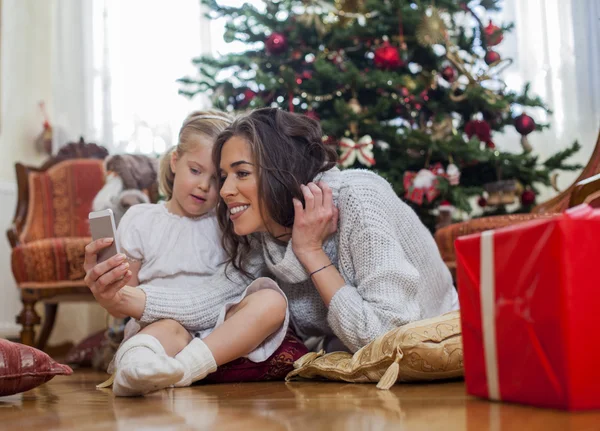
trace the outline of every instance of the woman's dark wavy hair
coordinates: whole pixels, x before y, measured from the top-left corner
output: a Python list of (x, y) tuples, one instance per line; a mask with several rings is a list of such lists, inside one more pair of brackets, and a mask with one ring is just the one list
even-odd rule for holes
[[(238, 118), (218, 136), (213, 149), (213, 161), (218, 171), (223, 147), (228, 140), (235, 136), (245, 139), (250, 146), (258, 178), (258, 197), (261, 204), (260, 213), (264, 220), (269, 216), (273, 221), (285, 227), (292, 227), (294, 222), (293, 196), (304, 201), (300, 185), (310, 183), (317, 174), (335, 167), (337, 156), (335, 150), (323, 143), (320, 123), (306, 116), (287, 112), (274, 108), (262, 108)], [(221, 198), (217, 206), (217, 213), (220, 226), (223, 232), (223, 245), (229, 256), (228, 262), (245, 275), (252, 278), (251, 274), (247, 271), (247, 261), (251, 251), (249, 238), (236, 235), (225, 204)]]

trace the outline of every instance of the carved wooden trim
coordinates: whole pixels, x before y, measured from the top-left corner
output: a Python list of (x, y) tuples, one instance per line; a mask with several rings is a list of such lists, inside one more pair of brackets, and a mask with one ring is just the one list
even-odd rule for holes
[(104, 160), (108, 155), (108, 150), (104, 147), (98, 145), (94, 143), (85, 143), (82, 137), (78, 142), (69, 143), (61, 148), (57, 154), (49, 159), (40, 167), (39, 171), (45, 171), (51, 167), (65, 160), (72, 159), (97, 159)]
[(584, 203), (589, 203), (596, 200), (596, 199), (600, 198), (600, 174), (599, 174), (578, 183), (575, 188), (572, 194), (570, 202), (570, 206), (575, 206)]
[(580, 182), (598, 174), (600, 174), (600, 132), (598, 138), (590, 159), (588, 163), (577, 179), (572, 185), (557, 196), (552, 199), (541, 204), (533, 208), (531, 212), (534, 213), (558, 213), (562, 212), (571, 206), (572, 196), (577, 186)]

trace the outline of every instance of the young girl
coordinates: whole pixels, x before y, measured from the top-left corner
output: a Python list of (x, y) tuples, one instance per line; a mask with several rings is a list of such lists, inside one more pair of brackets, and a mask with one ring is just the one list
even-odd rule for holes
[(214, 139), (232, 122), (226, 114), (217, 112), (193, 112), (184, 122), (180, 132), (178, 145), (164, 156), (161, 163), (160, 186), (168, 201), (160, 204), (142, 204), (131, 207), (121, 220), (116, 237), (123, 254), (112, 258), (123, 262), (117, 269), (129, 286), (159, 286), (167, 292), (174, 288), (204, 291), (190, 300), (190, 305), (200, 301), (208, 311), (200, 322), (184, 326), (185, 318), (180, 322), (173, 321), (168, 300), (164, 305), (163, 320), (142, 327), (134, 320), (129, 321), (124, 341), (118, 350), (109, 370), (114, 370), (113, 392), (118, 396), (138, 395), (171, 386), (187, 386), (214, 371), (217, 366), (242, 356), (257, 362), (266, 360), (282, 342), (288, 324), (287, 301), (273, 280), (261, 278), (247, 289), (216, 290), (202, 285), (227, 258), (221, 244), (221, 234), (214, 210), (218, 197), (217, 182), (211, 156)]

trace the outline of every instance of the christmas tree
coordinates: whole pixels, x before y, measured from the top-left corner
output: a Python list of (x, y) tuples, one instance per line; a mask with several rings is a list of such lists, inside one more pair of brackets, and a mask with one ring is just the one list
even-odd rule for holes
[[(268, 106), (276, 106), (318, 119), (323, 127), (325, 143), (339, 147), (339, 166), (372, 169), (387, 179), (401, 197), (415, 209), (425, 224), (433, 230), (437, 220), (473, 213), (472, 198), (477, 197), (485, 215), (529, 211), (535, 203), (540, 185), (551, 186), (557, 170), (575, 170), (581, 166), (568, 164), (567, 159), (580, 148), (576, 143), (544, 161), (535, 156), (526, 135), (549, 126), (537, 123), (525, 111), (536, 109), (551, 112), (541, 99), (530, 94), (528, 85), (520, 92), (508, 91), (498, 74), (512, 62), (493, 51), (513, 25), (496, 25), (485, 16), (499, 8), (498, 0), (420, 0), (290, 0), (268, 1), (260, 8), (246, 3), (241, 8), (227, 7), (213, 0), (201, 0), (210, 10), (210, 18), (226, 17), (225, 41), (244, 41), (246, 52), (213, 58), (206, 56), (192, 60), (199, 70), (198, 76), (181, 78), (182, 94), (192, 97), (199, 93), (210, 94), (215, 107), (230, 111), (241, 111)], [(495, 145), (492, 137), (506, 127), (514, 127), (522, 136), (522, 153), (508, 153)]]

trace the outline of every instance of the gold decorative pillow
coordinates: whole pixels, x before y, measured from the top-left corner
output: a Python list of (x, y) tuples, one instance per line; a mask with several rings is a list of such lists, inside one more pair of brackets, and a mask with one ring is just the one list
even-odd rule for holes
[(323, 351), (307, 353), (293, 364), (295, 369), (286, 376), (287, 381), (297, 378), (323, 378), (332, 380), (361, 383), (366, 382), (378, 382), (378, 389), (388, 389), (398, 381), (403, 382), (428, 381), (463, 377), (463, 352), (459, 310), (437, 317), (414, 322), (392, 330), (376, 339), (359, 350), (353, 355), (346, 352), (335, 352), (327, 354)]

